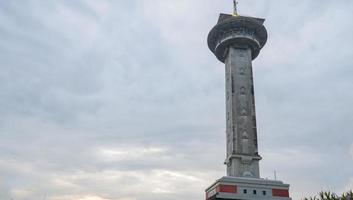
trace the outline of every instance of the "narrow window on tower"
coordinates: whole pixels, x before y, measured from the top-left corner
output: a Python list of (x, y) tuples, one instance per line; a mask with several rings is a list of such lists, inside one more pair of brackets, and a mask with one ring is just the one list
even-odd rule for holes
[(232, 92), (234, 95), (235, 91), (234, 88), (234, 84), (233, 75), (231, 78), (231, 84)]
[(245, 70), (242, 66), (239, 70), (239, 74), (242, 75), (246, 74), (245, 73)]
[(243, 95), (245, 95), (246, 91), (245, 87), (241, 87), (240, 89), (240, 93)]

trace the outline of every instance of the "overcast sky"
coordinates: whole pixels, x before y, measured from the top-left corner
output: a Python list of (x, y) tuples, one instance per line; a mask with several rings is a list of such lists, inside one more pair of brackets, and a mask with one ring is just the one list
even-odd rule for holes
[[(204, 199), (204, 189), (226, 173), (223, 164), (225, 156), (225, 118), (224, 67), (208, 49), (206, 41), (209, 30), (215, 25), (220, 12), (231, 13), (233, 3), (229, 0), (63, 0), (59, 1), (49, 0), (0, 0), (0, 200), (97, 200), (157, 200)], [(262, 177), (272, 179), (276, 169), (278, 178), (291, 185), (291, 195), (295, 200), (327, 188), (339, 192), (353, 188), (353, 0), (258, 0), (248, 1), (242, 0), (239, 5), (240, 14), (266, 18), (265, 24), (269, 34), (268, 42), (254, 63), (254, 71), (259, 144), (259, 151), (263, 159), (260, 163)]]

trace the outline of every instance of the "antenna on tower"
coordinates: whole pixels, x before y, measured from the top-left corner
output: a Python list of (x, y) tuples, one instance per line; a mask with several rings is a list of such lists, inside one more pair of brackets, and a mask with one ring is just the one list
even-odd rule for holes
[(237, 6), (238, 3), (237, 0), (233, 0), (234, 7), (233, 11), (233, 15), (237, 16), (238, 15)]

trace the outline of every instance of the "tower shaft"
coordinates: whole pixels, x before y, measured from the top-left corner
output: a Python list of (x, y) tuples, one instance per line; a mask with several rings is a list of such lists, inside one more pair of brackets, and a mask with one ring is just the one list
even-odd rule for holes
[(227, 166), (227, 176), (246, 177), (250, 177), (259, 178), (259, 161), (261, 158), (258, 154), (257, 137), (256, 122), (253, 79), (252, 66), (252, 60), (251, 49), (249, 48), (230, 47), (225, 61), (226, 89), (226, 119), (227, 157), (225, 162)]

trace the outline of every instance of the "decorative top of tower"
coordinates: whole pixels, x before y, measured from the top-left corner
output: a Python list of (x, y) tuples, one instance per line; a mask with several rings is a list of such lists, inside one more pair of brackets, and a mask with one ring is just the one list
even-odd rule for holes
[(267, 33), (266, 29), (263, 24), (265, 20), (260, 18), (249, 17), (243, 16), (238, 15), (237, 10), (237, 0), (233, 0), (234, 4), (234, 11), (233, 15), (229, 14), (221, 14), (219, 18), (217, 23), (210, 32), (208, 36), (208, 45), (210, 49), (216, 56), (221, 62), (225, 62), (229, 47), (233, 47), (245, 49), (250, 47), (251, 51), (252, 60), (256, 58), (265, 44), (267, 40)]
[(237, 6), (238, 3), (237, 0), (233, 0), (234, 7), (233, 11), (233, 15), (236, 16), (238, 15)]

